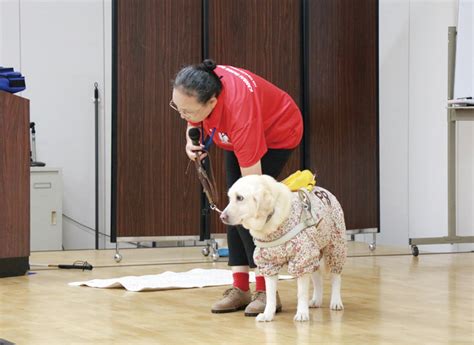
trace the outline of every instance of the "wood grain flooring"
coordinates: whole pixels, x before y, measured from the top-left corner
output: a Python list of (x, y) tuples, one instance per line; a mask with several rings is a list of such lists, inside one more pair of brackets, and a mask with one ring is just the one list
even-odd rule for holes
[(296, 308), (296, 281), (280, 281), (279, 288), (284, 310), (270, 323), (257, 323), (254, 318), (244, 317), (243, 312), (227, 314), (212, 314), (209, 307), (227, 287), (159, 291), (134, 293), (121, 289), (97, 289), (85, 287), (70, 287), (66, 283), (83, 280), (113, 278), (130, 275), (158, 274), (169, 270), (180, 272), (196, 268), (227, 268), (226, 262), (214, 263), (200, 255), (200, 248), (129, 249), (121, 251), (125, 259), (118, 265), (113, 260), (114, 250), (93, 251), (50, 252), (32, 253), (29, 263), (70, 263), (75, 260), (87, 260), (96, 267), (91, 271), (47, 269), (32, 266), (32, 271), (26, 276), (0, 279), (0, 338), (18, 344), (433, 344), (474, 344), (474, 253), (421, 255), (417, 258), (407, 255), (409, 250), (378, 247), (375, 254), (363, 251), (366, 245), (350, 243), (350, 254), (343, 275), (342, 294), (345, 310), (338, 312), (329, 310), (329, 280), (326, 278), (323, 308), (310, 310), (311, 320), (305, 324), (292, 321)]

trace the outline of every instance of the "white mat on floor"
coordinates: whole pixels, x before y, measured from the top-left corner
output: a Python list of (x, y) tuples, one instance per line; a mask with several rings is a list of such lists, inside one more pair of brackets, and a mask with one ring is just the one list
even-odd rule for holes
[[(113, 288), (122, 287), (129, 291), (135, 292), (165, 289), (195, 288), (197, 287), (201, 288), (207, 286), (231, 285), (233, 281), (232, 276), (232, 271), (223, 269), (194, 269), (186, 272), (174, 272), (168, 271), (161, 274), (140, 276), (130, 276), (108, 279), (97, 279), (86, 281), (69, 283), (70, 286), (86, 286), (98, 288)], [(291, 279), (294, 277), (287, 275), (280, 275), (278, 279), (283, 280)], [(250, 272), (250, 282), (255, 282), (255, 276), (254, 272)]]

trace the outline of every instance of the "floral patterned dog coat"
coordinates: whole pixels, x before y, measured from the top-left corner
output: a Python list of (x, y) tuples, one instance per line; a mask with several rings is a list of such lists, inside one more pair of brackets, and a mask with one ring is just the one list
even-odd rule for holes
[[(335, 196), (323, 188), (315, 187), (310, 193), (310, 197), (313, 217), (316, 225), (308, 227), (286, 242), (276, 246), (268, 247), (256, 247), (254, 254), (254, 260), (260, 271), (265, 276), (272, 276), (277, 274), (284, 265), (288, 263), (288, 273), (296, 277), (313, 272), (319, 268), (321, 253), (324, 257), (326, 263), (332, 273), (340, 274), (344, 265), (347, 253), (344, 216), (340, 205)], [(298, 193), (294, 192), (292, 196), (292, 204), (289, 217), (277, 230), (266, 237), (255, 239), (261, 242), (271, 242), (277, 240), (298, 225), (303, 219), (305, 213)]]

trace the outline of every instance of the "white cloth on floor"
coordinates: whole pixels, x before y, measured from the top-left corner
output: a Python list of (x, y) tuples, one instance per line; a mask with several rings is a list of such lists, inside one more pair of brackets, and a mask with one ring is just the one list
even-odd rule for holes
[[(106, 279), (95, 279), (87, 281), (75, 282), (68, 283), (71, 286), (86, 286), (98, 288), (113, 288), (122, 287), (129, 291), (134, 292), (167, 289), (192, 288), (210, 286), (229, 285), (233, 284), (232, 271), (223, 269), (194, 269), (184, 272), (173, 272), (169, 271), (156, 275), (134, 276), (127, 276), (118, 278)], [(280, 280), (292, 279), (292, 276), (284, 275), (279, 275)], [(255, 282), (255, 276), (254, 272), (250, 272), (250, 282)]]

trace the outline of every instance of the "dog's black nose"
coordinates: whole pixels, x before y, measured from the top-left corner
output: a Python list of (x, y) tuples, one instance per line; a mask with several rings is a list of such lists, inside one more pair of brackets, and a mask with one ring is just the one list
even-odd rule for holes
[(223, 223), (227, 223), (227, 221), (228, 217), (226, 213), (224, 213), (224, 212), (220, 214), (220, 218)]

